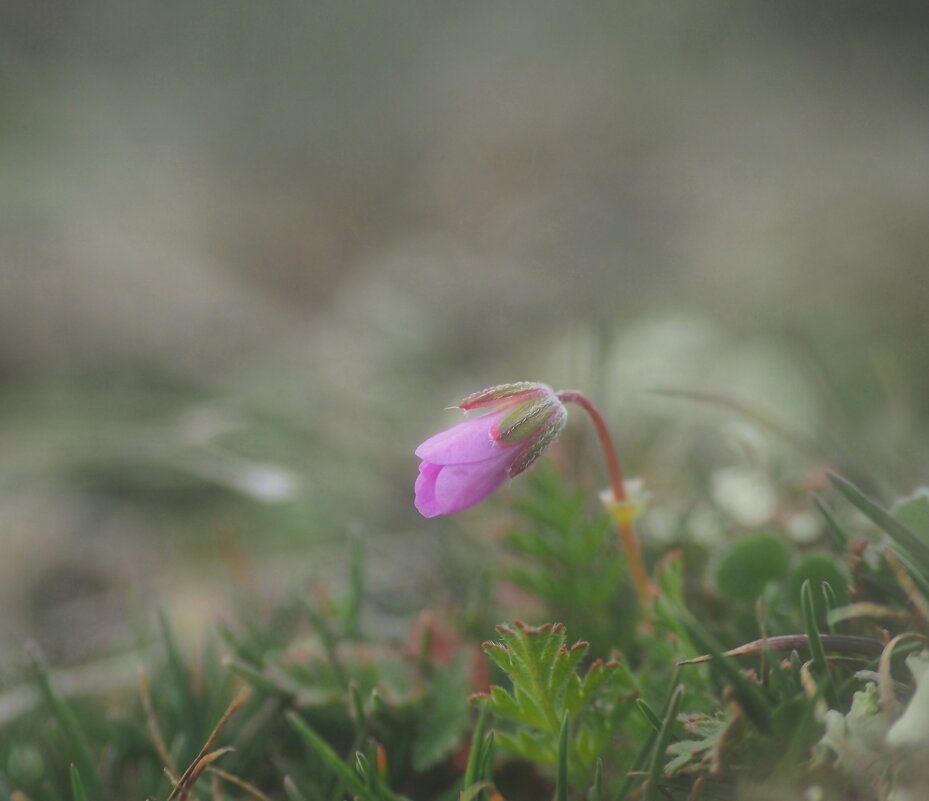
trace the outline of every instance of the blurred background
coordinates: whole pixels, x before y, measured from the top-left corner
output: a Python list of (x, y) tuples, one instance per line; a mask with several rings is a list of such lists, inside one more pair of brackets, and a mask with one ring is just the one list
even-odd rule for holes
[[(22, 642), (34, 637), (58, 664), (122, 648), (156, 605), (166, 608), (186, 637), (228, 612), (230, 596), (244, 586), (260, 602), (343, 573), (348, 541), (367, 541), (370, 594), (399, 615), (454, 585), (456, 555), (492, 529), (515, 485), (490, 507), (452, 520), (423, 521), (411, 506), (416, 443), (459, 418), (447, 409), (469, 391), (524, 378), (583, 388), (601, 402), (620, 437), (630, 473), (644, 475), (663, 515), (651, 522), (657, 538), (673, 511), (660, 506), (663, 490), (690, 480), (694, 458), (710, 461), (722, 486), (743, 492), (745, 524), (772, 514), (770, 459), (756, 459), (761, 436), (795, 452), (787, 476), (809, 475), (822, 463), (854, 464), (899, 494), (925, 481), (929, 387), (929, 13), (922, 3), (431, 3), (278, 3), (85, 0), (77, 3), (5, 1), (0, 8), (0, 668), (20, 659)], [(576, 418), (554, 459), (579, 462), (594, 488), (604, 481), (586, 427)], [(655, 388), (708, 392), (712, 402), (654, 394)]]

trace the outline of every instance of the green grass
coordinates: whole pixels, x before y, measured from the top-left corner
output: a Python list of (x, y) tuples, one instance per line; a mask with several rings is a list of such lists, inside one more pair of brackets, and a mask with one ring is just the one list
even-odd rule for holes
[[(860, 751), (863, 727), (887, 730), (907, 707), (914, 684), (903, 657), (920, 649), (926, 626), (929, 538), (918, 497), (892, 510), (837, 476), (834, 489), (806, 502), (823, 527), (818, 538), (798, 544), (772, 522), (759, 531), (740, 530), (718, 514), (729, 535), (717, 546), (695, 546), (683, 518), (675, 541), (656, 547), (648, 541), (649, 517), (639, 527), (660, 597), (651, 611), (638, 611), (609, 521), (567, 479), (549, 465), (522, 480), (509, 536), (481, 552), (491, 577), (474, 578), (482, 593), (476, 605), (432, 614), (411, 642), (389, 641), (364, 627), (366, 558), (359, 542), (350, 543), (345, 595), (324, 605), (301, 597), (264, 616), (252, 610), (215, 631), (198, 654), (182, 650), (166, 617), (159, 616), (140, 689), (85, 697), (65, 694), (37, 651), (21, 683), (35, 699), (0, 730), (0, 794), (30, 801), (91, 801), (102, 798), (417, 801), (556, 799), (707, 799), (796, 798), (815, 784), (827, 800), (878, 799), (919, 779), (921, 767), (874, 739), (865, 779), (849, 756)], [(517, 622), (505, 598), (514, 584), (534, 599), (532, 623)], [(907, 636), (881, 663), (883, 638)], [(878, 675), (895, 696), (881, 704)], [(869, 692), (870, 706), (854, 699)]]

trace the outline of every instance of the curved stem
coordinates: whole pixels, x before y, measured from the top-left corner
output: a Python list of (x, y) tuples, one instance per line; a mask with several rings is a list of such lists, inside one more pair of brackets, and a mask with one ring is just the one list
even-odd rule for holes
[(570, 390), (558, 392), (558, 398), (564, 403), (573, 403), (582, 407), (590, 417), (595, 427), (605, 459), (614, 496), (619, 501), (625, 501), (627, 497), (623, 475), (615, 448), (604, 419), (597, 407), (582, 392)]
[(559, 392), (557, 396), (564, 403), (573, 403), (582, 407), (593, 422), (604, 456), (610, 480), (614, 503), (607, 506), (618, 528), (640, 604), (645, 609), (650, 608), (652, 597), (651, 587), (631, 521), (626, 509), (622, 506), (628, 498), (620, 464), (616, 450), (603, 416), (591, 400), (579, 391), (568, 390)]

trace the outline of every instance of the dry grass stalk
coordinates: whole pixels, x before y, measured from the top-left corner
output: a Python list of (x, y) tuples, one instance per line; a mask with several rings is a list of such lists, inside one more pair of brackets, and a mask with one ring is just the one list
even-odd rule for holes
[[(251, 689), (245, 686), (236, 696), (227, 708), (197, 756), (176, 783), (167, 800), (172, 801), (176, 798), (183, 799), (189, 793), (190, 789), (208, 765), (211, 760), (231, 749), (222, 749), (218, 752), (210, 753), (219, 735), (229, 720), (248, 699), (251, 694)], [(209, 756), (213, 757), (200, 768), (200, 763)]]

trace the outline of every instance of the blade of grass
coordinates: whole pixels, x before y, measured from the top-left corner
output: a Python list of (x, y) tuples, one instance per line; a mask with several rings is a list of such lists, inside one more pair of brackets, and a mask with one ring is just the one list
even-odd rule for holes
[[(230, 719), (248, 700), (252, 691), (250, 687), (244, 687), (238, 693), (227, 708), (201, 748), (198, 754), (178, 780), (167, 800), (172, 801), (175, 797), (182, 796), (191, 788), (208, 764), (212, 749), (221, 733)], [(220, 752), (212, 752), (212, 759)], [(233, 750), (231, 748), (219, 750)]]
[(713, 663), (731, 684), (735, 693), (748, 717), (762, 733), (770, 733), (772, 707), (759, 687), (746, 676), (732, 659), (725, 656), (721, 645), (703, 627), (688, 610), (678, 607), (675, 612), (687, 630), (691, 639), (698, 649), (709, 654)]
[[(658, 731), (652, 730), (648, 735), (645, 742), (637, 754), (629, 772), (613, 801), (625, 801), (631, 792), (640, 772), (644, 767), (653, 748), (658, 735)], [(676, 666), (669, 683), (671, 687), (676, 687), (681, 671), (681, 666)], [(665, 715), (670, 707), (673, 695), (672, 689), (665, 699), (662, 710), (662, 715)]]
[(929, 574), (929, 544), (906, 526), (894, 518), (889, 512), (862, 493), (854, 484), (831, 472), (829, 478), (834, 487), (855, 506), (897, 543), (919, 566), (923, 575)]
[[(834, 624), (865, 617), (870, 618), (903, 621), (909, 620), (911, 616), (907, 611), (871, 602), (862, 601), (831, 609), (827, 616), (828, 623)], [(832, 650), (829, 646), (827, 639), (830, 635), (826, 635), (822, 638), (825, 649)], [(871, 642), (882, 645), (881, 641), (871, 639)]]
[(702, 795), (702, 791), (705, 783), (705, 777), (699, 775), (695, 780), (687, 797), (687, 801), (699, 801)]
[(27, 646), (28, 655), (32, 661), (40, 693), (49, 709), (58, 720), (63, 730), (68, 743), (71, 757), (93, 798), (103, 798), (102, 782), (85, 735), (71, 707), (53, 688), (43, 657), (35, 643)]
[[(898, 548), (895, 551), (896, 557), (900, 564), (904, 566), (913, 584), (915, 584), (923, 595), (929, 598), (929, 574), (923, 574), (914, 561), (911, 555)], [(908, 597), (905, 589), (902, 588), (904, 596)]]
[(678, 685), (673, 692), (669, 706), (664, 716), (656, 741), (644, 794), (644, 801), (656, 801), (659, 797), (659, 783), (663, 774), (666, 753), (670, 740), (672, 728), (675, 722), (683, 698), (684, 690), (683, 685)]
[(561, 725), (556, 771), (555, 801), (568, 801), (568, 748), (570, 725), (570, 719), (568, 713), (565, 712)]
[(734, 411), (746, 417), (791, 445), (800, 452), (820, 459), (826, 449), (825, 446), (806, 434), (791, 429), (785, 424), (766, 411), (734, 398), (723, 395), (705, 391), (669, 388), (654, 388), (649, 393), (669, 398), (684, 399), (716, 406)]
[(147, 675), (144, 670), (139, 670), (139, 692), (150, 740), (164, 767), (168, 773), (173, 783), (177, 782), (177, 771), (162, 737), (154, 711), (151, 699)]
[(341, 685), (347, 690), (349, 685), (349, 680), (344, 667), (338, 653), (338, 637), (321, 614), (316, 611), (310, 603), (304, 600), (301, 606), (314, 628), (326, 653), (328, 662)]
[(603, 801), (603, 766), (602, 759), (598, 758), (596, 762), (594, 778), (593, 783), (587, 794), (587, 801)]
[(882, 708), (894, 717), (900, 714), (903, 708), (894, 691), (894, 683), (891, 671), (891, 661), (897, 646), (901, 643), (911, 639), (917, 639), (925, 643), (925, 639), (922, 635), (912, 632), (908, 632), (897, 635), (889, 641), (882, 654), (879, 663), (878, 689)]
[(352, 536), (350, 544), (349, 589), (343, 613), (343, 628), (346, 638), (353, 640), (358, 639), (360, 632), (360, 615), (364, 597), (364, 567), (365, 547), (363, 538), (359, 536)]
[(816, 496), (812, 500), (826, 523), (826, 528), (832, 537), (838, 551), (843, 553), (847, 550), (849, 539), (844, 530), (840, 527), (831, 511), (822, 499)]
[(912, 607), (925, 626), (929, 624), (929, 598), (920, 591), (902, 563), (894, 554), (892, 550), (887, 550), (886, 558), (900, 585), (906, 593)]
[(491, 784), (493, 783), (493, 763), (494, 757), (495, 735), (494, 731), (490, 730), (484, 738), (483, 751), (479, 772), (479, 776), (485, 781)]
[(652, 727), (656, 733), (661, 731), (661, 720), (644, 700), (640, 698), (636, 700), (636, 705), (639, 710)]
[[(809, 639), (806, 635), (796, 634), (794, 635), (782, 635), (756, 640), (723, 652), (725, 657), (755, 656), (762, 655), (765, 650), (772, 652), (787, 652), (809, 647)], [(885, 646), (881, 640), (852, 635), (828, 634), (820, 637), (825, 650), (870, 656), (879, 656)], [(836, 621), (846, 619), (841, 613), (854, 608), (881, 609), (873, 604), (857, 604), (836, 610), (832, 613)], [(706, 654), (679, 661), (679, 665), (701, 664), (712, 661), (712, 655)], [(893, 610), (889, 610), (892, 614), (898, 614)]]
[(189, 675), (184, 663), (170, 624), (164, 611), (158, 610), (158, 619), (168, 663), (168, 668), (174, 684), (177, 703), (177, 713), (183, 729), (187, 734), (189, 742), (196, 742), (201, 739), (203, 732), (199, 704), (194, 695)]
[(478, 718), (472, 735), (469, 754), (464, 776), (462, 791), (466, 791), (481, 778), (481, 771), (484, 747), (484, 736), (489, 716), (489, 704), (484, 700), (480, 700), (479, 705)]
[(830, 636), (835, 634), (835, 624), (831, 618), (831, 614), (838, 606), (838, 599), (834, 590), (828, 582), (822, 582), (821, 586), (824, 602), (824, 607), (826, 614), (826, 621)]
[(809, 579), (803, 582), (801, 589), (801, 607), (812, 659), (820, 676), (823, 697), (829, 707), (835, 709), (838, 705), (823, 645), (817, 623), (812, 586)]
[(288, 801), (310, 801), (307, 797), (300, 789), (289, 775), (284, 777), (283, 786)]
[(75, 764), (72, 762), (70, 766), (70, 774), (72, 793), (74, 801), (87, 801), (86, 793), (78, 770)]
[[(298, 715), (293, 712), (287, 712), (286, 717), (290, 724), (306, 743), (323, 761), (354, 795), (366, 801), (380, 801), (358, 777), (356, 773), (347, 766), (333, 749)], [(391, 792), (387, 794), (389, 799), (401, 799), (402, 797)]]
[(479, 794), (493, 786), (486, 782), (482, 782), (479, 784), (473, 785), (466, 791), (461, 792), (459, 795), (458, 801), (473, 801), (478, 798)]
[(213, 766), (207, 768), (208, 772), (233, 785), (244, 791), (250, 796), (258, 801), (272, 801), (270, 797), (254, 785), (238, 776)]

